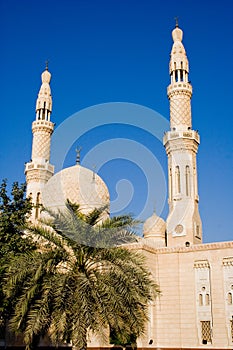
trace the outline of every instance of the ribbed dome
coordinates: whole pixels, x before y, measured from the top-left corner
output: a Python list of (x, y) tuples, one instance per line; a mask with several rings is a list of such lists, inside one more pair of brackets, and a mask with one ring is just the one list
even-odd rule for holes
[(74, 203), (79, 204), (81, 211), (85, 214), (96, 208), (101, 207), (105, 205), (109, 205), (109, 201), (110, 199), (107, 187), (102, 179), (92, 171), (79, 165), (76, 165), (62, 170), (50, 179), (42, 190), (42, 202), (44, 207), (53, 211), (64, 210), (67, 199)]
[(156, 213), (152, 213), (154, 214), (146, 220), (143, 227), (143, 232), (144, 238), (156, 238), (162, 240), (166, 239), (165, 238), (166, 224), (164, 220), (158, 216), (157, 215)]

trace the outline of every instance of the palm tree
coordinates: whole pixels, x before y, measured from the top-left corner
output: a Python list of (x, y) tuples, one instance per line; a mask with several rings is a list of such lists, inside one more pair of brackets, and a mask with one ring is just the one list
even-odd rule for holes
[(26, 349), (33, 348), (40, 336), (48, 334), (52, 343), (56, 345), (66, 342), (72, 342), (73, 347), (80, 350), (87, 348), (87, 334), (91, 332), (106, 335), (106, 329), (114, 330), (114, 334), (124, 343), (128, 341), (130, 334), (137, 338), (144, 330), (144, 325), (147, 318), (147, 311), (148, 303), (159, 291), (144, 264), (144, 258), (139, 254), (123, 247), (121, 243), (130, 243), (138, 240), (132, 231), (136, 222), (128, 215), (108, 219), (100, 224), (99, 220), (104, 208), (94, 210), (88, 215), (84, 216), (79, 209), (70, 203), (67, 207), (67, 212), (53, 214), (53, 221), (49, 225), (31, 226), (26, 233), (32, 235), (37, 242), (39, 249), (21, 255), (12, 260), (8, 269), (5, 286), (5, 292), (8, 299), (15, 300), (14, 313), (10, 320), (10, 328), (16, 333), (23, 333)]

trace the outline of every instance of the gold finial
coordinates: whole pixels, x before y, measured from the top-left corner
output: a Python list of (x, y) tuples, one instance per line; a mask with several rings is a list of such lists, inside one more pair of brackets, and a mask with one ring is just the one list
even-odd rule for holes
[(76, 148), (75, 152), (76, 150), (76, 164), (80, 164), (80, 154), (82, 147), (77, 147), (79, 148)]
[(94, 163), (93, 168), (93, 176), (92, 180), (95, 181), (95, 173), (96, 165)]
[(47, 59), (45, 63), (46, 65), (45, 69), (48, 70), (49, 59), (48, 61)]
[(178, 22), (178, 16), (174, 18), (176, 22), (176, 27), (179, 27)]
[(155, 215), (156, 213), (156, 203), (154, 201), (153, 212)]

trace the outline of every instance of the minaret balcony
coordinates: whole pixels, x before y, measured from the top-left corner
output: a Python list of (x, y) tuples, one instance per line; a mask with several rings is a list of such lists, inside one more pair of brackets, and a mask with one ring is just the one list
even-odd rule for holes
[(167, 93), (168, 95), (173, 92), (178, 91), (186, 91), (186, 92), (188, 91), (191, 96), (192, 94), (192, 85), (190, 83), (186, 82), (176, 82), (171, 84), (170, 84), (167, 89)]
[(168, 141), (176, 139), (190, 139), (195, 140), (199, 145), (200, 141), (200, 137), (197, 131), (193, 130), (189, 130), (185, 131), (169, 131), (164, 135), (163, 142), (164, 146)]
[(37, 120), (32, 123), (32, 133), (40, 131), (48, 133), (51, 135), (53, 133), (54, 127), (54, 123), (50, 122), (51, 121), (41, 120)]
[(54, 173), (54, 166), (49, 163), (50, 162), (45, 162), (41, 163), (41, 162), (32, 161), (25, 164), (25, 173), (29, 171), (36, 170), (42, 170), (47, 171), (51, 173)]

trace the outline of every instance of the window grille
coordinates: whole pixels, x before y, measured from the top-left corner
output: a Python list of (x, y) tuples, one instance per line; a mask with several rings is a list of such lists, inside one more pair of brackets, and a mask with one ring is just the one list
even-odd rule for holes
[(202, 336), (202, 340), (203, 344), (211, 343), (211, 330), (210, 321), (201, 321)]

